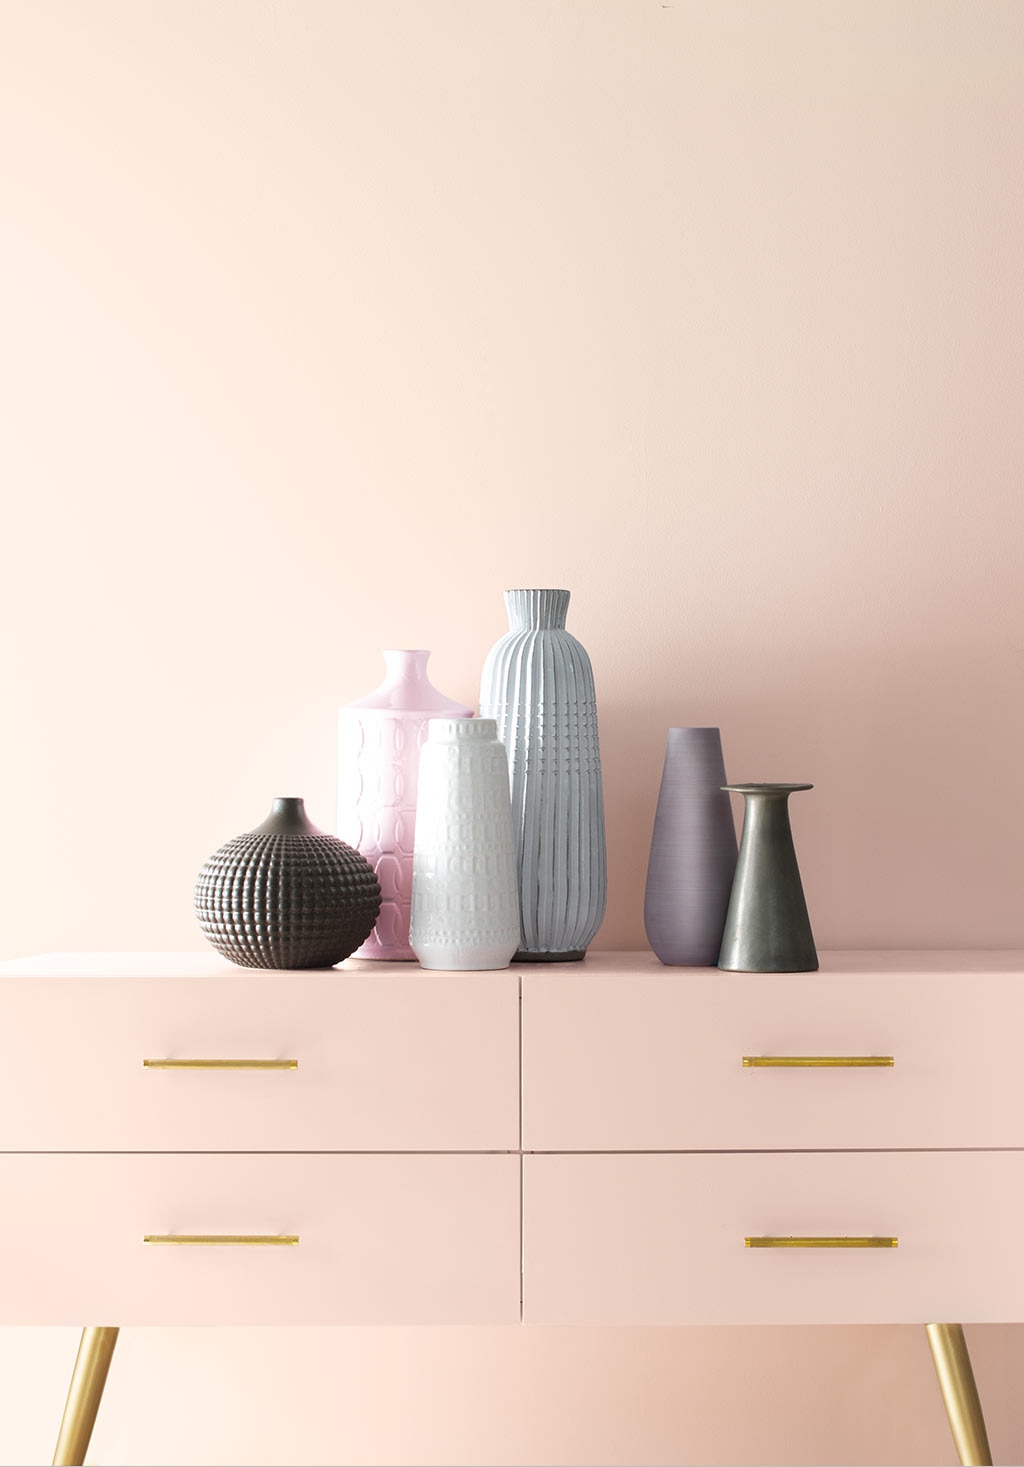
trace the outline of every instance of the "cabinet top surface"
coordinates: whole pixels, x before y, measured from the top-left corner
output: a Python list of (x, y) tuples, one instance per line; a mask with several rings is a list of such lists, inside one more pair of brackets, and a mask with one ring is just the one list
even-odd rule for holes
[[(1024, 949), (831, 950), (819, 952), (819, 970), (805, 975), (741, 974), (663, 965), (651, 951), (593, 951), (580, 963), (512, 964), (508, 972), (544, 982), (559, 977), (586, 979), (605, 976), (634, 978), (678, 976), (679, 981), (713, 975), (724, 985), (737, 978), (805, 977), (810, 981), (831, 976), (863, 975), (884, 977), (899, 974), (1019, 974), (1024, 978)], [(279, 974), (293, 981), (321, 977), (401, 977), (427, 981), (436, 976), (455, 976), (421, 968), (417, 963), (349, 959), (332, 969), (296, 970), (242, 968), (208, 949), (192, 951), (75, 951), (53, 952), (0, 962), (0, 976), (80, 978), (209, 978), (228, 977), (271, 978)], [(457, 976), (486, 983), (502, 977), (500, 972), (462, 973)]]

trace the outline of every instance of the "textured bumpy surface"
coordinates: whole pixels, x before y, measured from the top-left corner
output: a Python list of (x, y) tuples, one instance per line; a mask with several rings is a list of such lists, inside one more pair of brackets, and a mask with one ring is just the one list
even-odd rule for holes
[(494, 719), (508, 756), (521, 908), (520, 959), (554, 960), (581, 957), (598, 930), (605, 911), (607, 884), (603, 797), (594, 677), (588, 653), (564, 627), (570, 592), (558, 589), (519, 589), (504, 593), (511, 629), (490, 651), (481, 676), (480, 717)]
[(226, 843), (201, 868), (194, 891), (195, 908), (203, 933), (219, 953), (245, 967), (294, 969), (330, 967), (348, 957), (370, 934), (380, 907), (380, 885), (367, 860), (339, 838), (317, 830), (305, 817), (301, 800), (277, 800), (272, 816), (261, 826)]

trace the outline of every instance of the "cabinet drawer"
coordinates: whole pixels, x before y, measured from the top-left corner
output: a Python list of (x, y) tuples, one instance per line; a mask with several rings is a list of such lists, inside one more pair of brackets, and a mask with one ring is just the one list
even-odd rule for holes
[[(602, 1324), (629, 1325), (979, 1321), (1012, 1321), (1024, 1318), (1024, 1272), (1019, 1265), (1024, 1214), (1024, 1152), (926, 1152), (919, 1153), (573, 1156), (540, 1155), (524, 1157), (524, 1322), (528, 1324)], [(898, 1247), (747, 1247), (745, 1237), (897, 1237)]]
[[(761, 975), (663, 967), (653, 956), (602, 954), (570, 971), (527, 972), (523, 978), (523, 1145), (530, 1150), (678, 1150), (1016, 1146), (1024, 1144), (1024, 1078), (1020, 1069), (1018, 1036), (1024, 1027), (1024, 975), (1021, 954), (824, 953), (819, 973)], [(743, 1057), (892, 1057), (894, 1066), (744, 1067)]]
[[(429, 974), (410, 966), (364, 962), (325, 972), (250, 972), (204, 954), (166, 955), (166, 973), (155, 975), (153, 955), (95, 955), (95, 975), (59, 976), (60, 958), (0, 967), (0, 1024), (5, 1037), (5, 1059), (0, 1071), (0, 1150), (504, 1150), (518, 1147), (518, 980), (512, 974)], [(297, 1060), (296, 1069), (146, 1068), (143, 1061), (194, 1060)]]
[[(512, 1156), (133, 1156), (129, 1155), (0, 1156), (4, 1208), (0, 1216), (0, 1319), (5, 1324), (493, 1324), (518, 1322), (520, 1278), (519, 1165)], [(298, 1236), (298, 1245), (144, 1243), (145, 1236)]]

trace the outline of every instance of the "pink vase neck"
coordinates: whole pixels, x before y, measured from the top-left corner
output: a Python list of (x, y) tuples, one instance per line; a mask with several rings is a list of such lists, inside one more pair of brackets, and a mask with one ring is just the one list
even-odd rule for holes
[(405, 681), (420, 683), (429, 681), (426, 670), (430, 652), (422, 649), (411, 650), (407, 649), (385, 650), (383, 654), (386, 668), (386, 683), (397, 683)]
[(386, 674), (384, 680), (373, 692), (347, 705), (352, 708), (371, 708), (407, 712), (439, 717), (471, 717), (472, 710), (441, 693), (430, 681), (425, 669), (431, 652), (421, 649), (384, 650)]

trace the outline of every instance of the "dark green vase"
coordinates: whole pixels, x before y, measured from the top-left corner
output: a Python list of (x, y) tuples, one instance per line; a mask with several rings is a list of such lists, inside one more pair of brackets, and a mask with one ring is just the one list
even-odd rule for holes
[(790, 825), (788, 802), (789, 794), (814, 788), (809, 784), (733, 784), (722, 787), (745, 796), (743, 830), (718, 964), (721, 970), (747, 972), (793, 972), (817, 970), (818, 963)]

